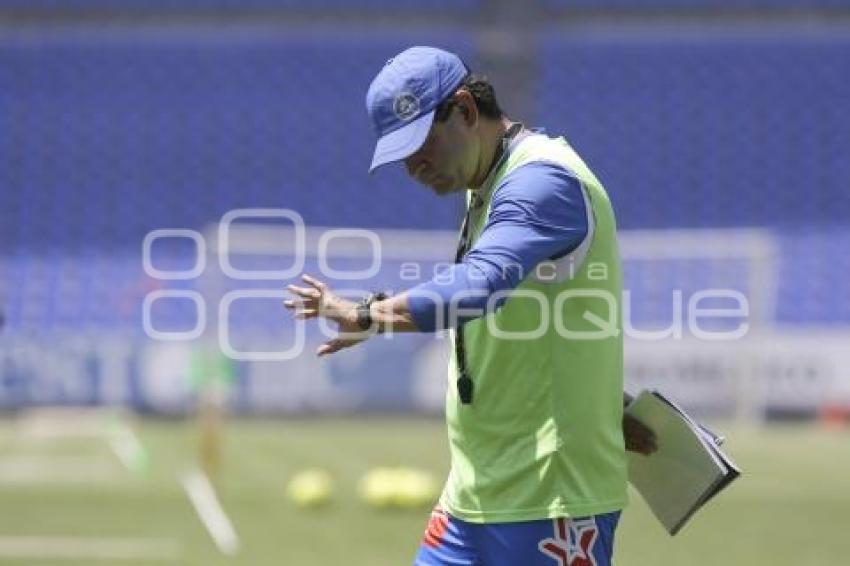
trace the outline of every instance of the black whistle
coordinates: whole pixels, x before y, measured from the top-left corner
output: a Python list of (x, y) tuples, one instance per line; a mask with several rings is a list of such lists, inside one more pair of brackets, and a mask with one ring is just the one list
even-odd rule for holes
[(465, 375), (457, 379), (457, 389), (460, 400), (464, 404), (471, 404), (473, 397), (473, 382), (471, 378)]

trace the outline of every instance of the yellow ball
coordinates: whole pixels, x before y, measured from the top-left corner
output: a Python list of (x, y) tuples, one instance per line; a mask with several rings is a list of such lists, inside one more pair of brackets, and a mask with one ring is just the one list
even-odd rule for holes
[(418, 508), (434, 505), (438, 496), (438, 489), (437, 484), (432, 475), (425, 471), (408, 468), (387, 468), (383, 467), (370, 470), (361, 480), (359, 490), (361, 499), (369, 505), (379, 509), (402, 508)]
[(434, 505), (438, 496), (438, 487), (433, 475), (426, 471), (409, 468), (402, 468), (397, 471), (396, 484), (396, 504), (403, 508), (420, 508)]
[(334, 483), (333, 478), (328, 472), (318, 469), (308, 469), (297, 473), (288, 482), (286, 490), (287, 495), (292, 502), (299, 507), (304, 508), (318, 507), (329, 503), (333, 497)]
[(361, 499), (371, 506), (379, 508), (387, 508), (393, 506), (395, 494), (395, 474), (393, 468), (376, 468), (369, 471), (361, 480), (359, 486), (359, 492)]

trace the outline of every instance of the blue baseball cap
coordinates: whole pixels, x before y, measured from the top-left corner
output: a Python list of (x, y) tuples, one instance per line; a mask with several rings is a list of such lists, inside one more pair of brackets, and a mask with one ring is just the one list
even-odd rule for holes
[(435, 110), (439, 104), (455, 92), (469, 73), (468, 68), (457, 55), (437, 48), (416, 46), (407, 49), (388, 61), (372, 82), (366, 96), (367, 111), (378, 139), (369, 171), (373, 173), (380, 166), (404, 159), (418, 150), (426, 139), (433, 122)]

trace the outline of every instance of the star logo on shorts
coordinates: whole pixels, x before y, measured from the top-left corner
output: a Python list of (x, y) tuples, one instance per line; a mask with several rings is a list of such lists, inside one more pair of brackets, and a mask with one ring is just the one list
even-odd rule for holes
[(594, 519), (588, 519), (573, 521), (562, 518), (554, 519), (554, 537), (544, 539), (538, 543), (538, 547), (541, 552), (557, 561), (559, 566), (597, 566), (596, 560), (592, 553), (593, 546), (598, 535), (598, 531)]

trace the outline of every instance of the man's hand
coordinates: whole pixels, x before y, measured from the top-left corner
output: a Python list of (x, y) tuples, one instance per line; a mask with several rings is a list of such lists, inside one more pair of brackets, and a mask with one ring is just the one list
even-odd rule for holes
[(304, 320), (321, 317), (338, 323), (339, 336), (321, 345), (317, 350), (317, 355), (321, 357), (355, 345), (366, 340), (371, 334), (358, 328), (356, 312), (357, 304), (334, 294), (329, 290), (326, 284), (306, 274), (301, 278), (309, 287), (300, 287), (293, 285), (288, 285), (287, 290), (298, 297), (284, 301), (284, 306), (293, 312), (296, 319)]
[(639, 453), (647, 456), (653, 453), (657, 450), (657, 440), (654, 431), (637, 419), (630, 415), (624, 413), (622, 424), (626, 450)]

